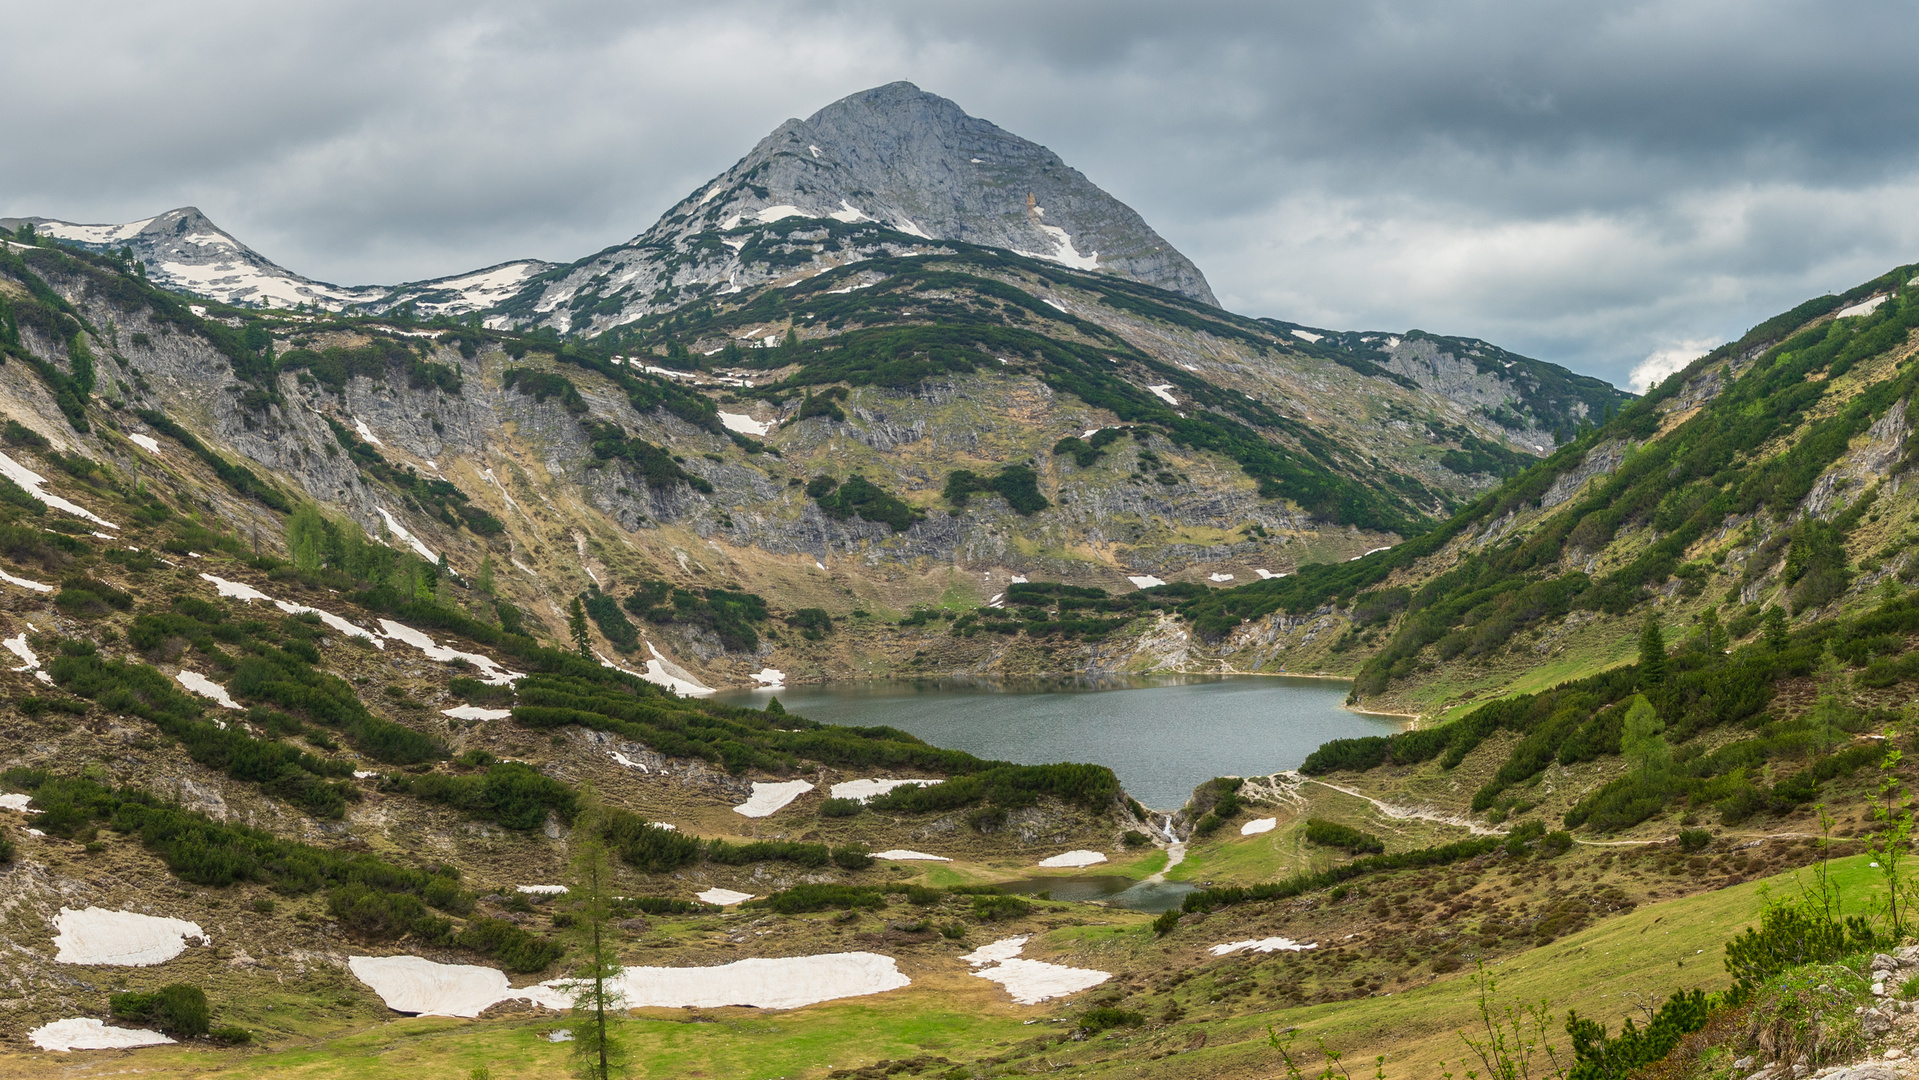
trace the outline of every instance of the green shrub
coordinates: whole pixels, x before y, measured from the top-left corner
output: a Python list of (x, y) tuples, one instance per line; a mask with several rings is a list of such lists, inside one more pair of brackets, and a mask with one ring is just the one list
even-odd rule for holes
[(885, 906), (884, 894), (880, 889), (828, 883), (808, 883), (775, 893), (761, 900), (748, 901), (745, 906), (763, 907), (781, 914), (798, 914), (838, 908), (849, 911), (862, 908), (875, 909)]
[(236, 1046), (250, 1043), (254, 1037), (248, 1029), (236, 1026), (221, 1026), (210, 1029), (208, 1033), (208, 1038), (217, 1043)]
[(1309, 842), (1322, 846), (1341, 849), (1352, 855), (1383, 853), (1385, 849), (1383, 841), (1376, 836), (1344, 825), (1311, 817), (1306, 824), (1304, 835)]
[(870, 868), (875, 860), (867, 849), (862, 845), (850, 845), (832, 849), (831, 858), (834, 865), (846, 870), (853, 871)]
[(1141, 1012), (1123, 1010), (1113, 1007), (1097, 1007), (1089, 1010), (1081, 1015), (1079, 1023), (1080, 1028), (1090, 1034), (1094, 1034), (1118, 1027), (1137, 1027), (1145, 1024), (1145, 1017)]
[(1180, 909), (1174, 908), (1163, 912), (1154, 919), (1152, 925), (1156, 934), (1162, 936), (1172, 931), (1177, 925), (1183, 914)]
[(972, 912), (974, 916), (984, 922), (998, 921), (1003, 919), (1023, 917), (1031, 913), (1033, 905), (1019, 896), (1003, 895), (981, 895), (973, 897)]
[(530, 973), (542, 971), (564, 956), (565, 949), (560, 943), (539, 937), (506, 920), (482, 917), (469, 920), (464, 928), (452, 938), (452, 943), (494, 958), (509, 972)]
[(1700, 828), (1687, 828), (1680, 831), (1678, 835), (1679, 845), (1683, 851), (1690, 852), (1702, 851), (1710, 845), (1712, 840), (1711, 834), (1708, 830)]
[(606, 841), (627, 864), (645, 873), (667, 873), (698, 861), (700, 854), (699, 841), (674, 830), (663, 828), (627, 811), (611, 807), (603, 817)]
[(208, 1033), (210, 1024), (210, 1008), (204, 992), (198, 987), (185, 984), (170, 984), (152, 992), (123, 992), (110, 995), (109, 1008), (116, 1019), (153, 1024), (165, 1034), (179, 1038), (194, 1038)]
[(1150, 836), (1138, 830), (1128, 830), (1122, 834), (1122, 843), (1129, 848), (1137, 848), (1150, 843)]
[(860, 800), (849, 798), (829, 798), (822, 801), (819, 810), (820, 816), (834, 818), (843, 818), (856, 816), (863, 811), (864, 805)]

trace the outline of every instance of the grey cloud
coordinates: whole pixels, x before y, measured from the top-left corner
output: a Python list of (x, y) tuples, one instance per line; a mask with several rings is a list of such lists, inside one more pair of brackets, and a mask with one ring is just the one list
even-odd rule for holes
[(188, 202), (291, 269), (345, 284), (429, 277), (519, 256), (570, 259), (630, 237), (782, 121), (867, 86), (905, 77), (1053, 150), (1125, 201), (1200, 265), (1230, 308), (1326, 325), (1471, 333), (1620, 382), (1637, 362), (1683, 343), (1727, 337), (1806, 296), (1848, 285), (1919, 254), (1919, 76), (1906, 53), (1919, 32), (1919, 9), (1896, 3), (1209, 3), (1082, 2), (638, 4), (577, 0), (542, 5), (342, 2), (286, 7), (204, 1), (179, 5), (28, 5), (16, 14), (0, 123), (0, 212), (125, 221)]

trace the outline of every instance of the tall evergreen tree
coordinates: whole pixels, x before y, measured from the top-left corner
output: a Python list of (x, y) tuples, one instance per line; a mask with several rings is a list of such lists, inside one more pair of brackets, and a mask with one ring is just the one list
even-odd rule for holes
[(577, 649), (582, 656), (591, 657), (590, 639), (586, 615), (581, 599), (576, 595), (569, 606), (567, 620), (569, 631)]
[(1763, 640), (1768, 649), (1775, 652), (1784, 651), (1790, 644), (1790, 638), (1786, 615), (1783, 609), (1776, 604), (1766, 610), (1763, 617)]
[(1648, 687), (1655, 687), (1663, 683), (1667, 673), (1668, 661), (1663, 634), (1655, 613), (1648, 611), (1645, 617), (1639, 643), (1639, 664), (1638, 671), (1641, 684)]
[(624, 1005), (616, 932), (612, 926), (612, 891), (611, 866), (603, 837), (603, 805), (590, 783), (581, 787), (583, 810), (575, 822), (572, 838), (572, 877), (567, 894), (573, 905), (574, 931), (578, 952), (572, 975), (573, 1002), (569, 1023), (576, 1074), (584, 1080), (609, 1080), (623, 1072), (624, 1056), (618, 1037), (609, 1024), (609, 1014), (616, 1015)]

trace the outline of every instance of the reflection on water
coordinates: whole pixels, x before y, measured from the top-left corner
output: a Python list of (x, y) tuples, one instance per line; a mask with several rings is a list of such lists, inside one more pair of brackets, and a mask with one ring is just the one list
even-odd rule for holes
[(1010, 882), (996, 883), (998, 887), (1010, 893), (1025, 895), (1047, 894), (1053, 900), (1075, 902), (1100, 901), (1122, 908), (1156, 914), (1178, 907), (1186, 896), (1197, 888), (1192, 883), (1136, 881), (1118, 874), (1027, 878)]
[(1107, 765), (1117, 773), (1127, 792), (1149, 807), (1165, 810), (1181, 807), (1195, 786), (1217, 775), (1263, 775), (1298, 766), (1313, 749), (1329, 739), (1394, 733), (1401, 725), (1388, 718), (1355, 714), (1342, 707), (1349, 688), (1346, 682), (1281, 676), (1176, 676), (1118, 677), (1011, 682), (949, 678), (925, 680), (871, 680), (721, 692), (716, 699), (758, 708), (776, 693), (787, 711), (824, 723), (895, 726), (941, 747), (963, 750), (984, 758), (1028, 764), (1074, 761)]

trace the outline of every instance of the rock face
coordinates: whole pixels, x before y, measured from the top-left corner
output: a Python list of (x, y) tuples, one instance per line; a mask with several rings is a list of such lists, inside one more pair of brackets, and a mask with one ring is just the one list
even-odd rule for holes
[(725, 173), (692, 194), (629, 244), (600, 253), (539, 284), (507, 307), (513, 322), (571, 331), (605, 328), (681, 304), (690, 294), (733, 292), (767, 280), (739, 255), (757, 237), (754, 227), (796, 217), (846, 224), (874, 222), (912, 237), (1000, 248), (1082, 270), (1108, 272), (1218, 306), (1199, 268), (1151, 229), (1137, 213), (1096, 186), (1051, 151), (967, 114), (956, 103), (900, 81), (841, 99), (806, 119), (786, 121)]

